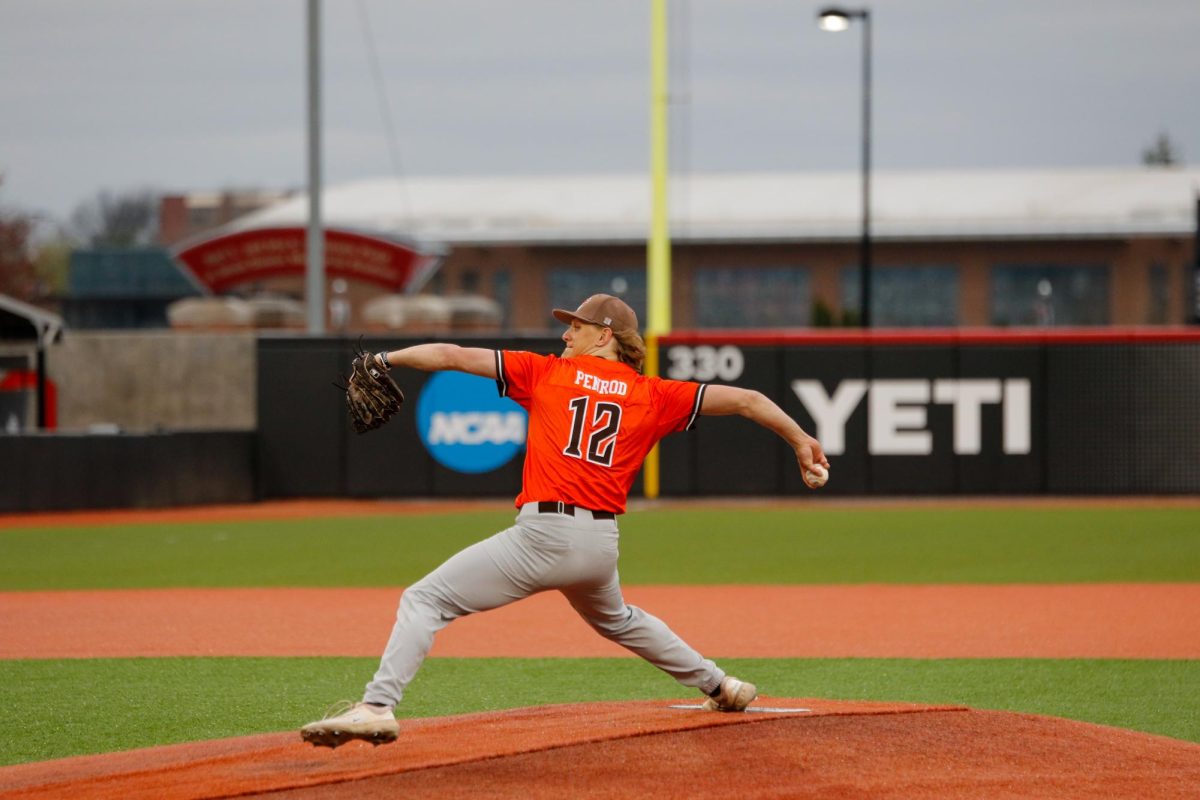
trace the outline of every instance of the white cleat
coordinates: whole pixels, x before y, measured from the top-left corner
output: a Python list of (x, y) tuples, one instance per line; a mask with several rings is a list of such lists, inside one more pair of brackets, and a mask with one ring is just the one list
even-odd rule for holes
[(357, 739), (377, 745), (395, 741), (399, 732), (399, 725), (390, 710), (362, 703), (344, 701), (331, 708), (324, 719), (305, 725), (301, 730), (301, 736), (304, 741), (316, 746), (335, 748), (353, 739)]
[(757, 696), (756, 685), (728, 676), (721, 683), (719, 694), (709, 697), (703, 704), (704, 710), (726, 712), (743, 712)]

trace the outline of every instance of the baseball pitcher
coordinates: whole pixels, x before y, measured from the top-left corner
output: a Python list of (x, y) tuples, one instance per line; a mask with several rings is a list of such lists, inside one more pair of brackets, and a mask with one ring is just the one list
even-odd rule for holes
[(813, 489), (824, 483), (829, 464), (819, 443), (772, 401), (758, 392), (735, 387), (647, 377), (641, 374), (645, 350), (634, 311), (617, 297), (600, 294), (588, 298), (575, 311), (553, 310), (554, 318), (567, 325), (561, 357), (433, 343), (359, 356), (346, 389), (351, 418), (360, 433), (378, 426), (400, 407), (404, 395), (387, 373), (398, 366), (428, 371), (455, 370), (495, 379), (500, 394), (511, 398), (529, 411), (529, 422), (522, 488), (515, 502), (519, 511), (513, 526), (454, 555), (402, 594), (395, 624), (374, 679), (368, 683), (361, 702), (331, 711), (329, 717), (302, 727), (302, 739), (318, 746), (336, 747), (352, 738), (378, 743), (394, 741), (400, 729), (393, 712), (425, 658), (437, 632), (458, 617), (502, 606), (542, 591), (558, 590), (597, 633), (631, 650), (688, 687), (699, 689), (706, 697), (705, 708), (716, 711), (743, 711), (757, 696), (755, 685), (730, 676), (687, 644), (658, 618), (624, 602), (618, 576), (618, 516), (625, 511), (628, 492), (648, 452), (666, 434), (691, 429), (700, 415), (741, 415), (778, 434), (794, 449), (805, 482)]

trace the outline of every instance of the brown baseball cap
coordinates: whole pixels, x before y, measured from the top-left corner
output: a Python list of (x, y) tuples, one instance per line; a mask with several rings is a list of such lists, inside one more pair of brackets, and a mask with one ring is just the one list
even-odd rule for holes
[(567, 324), (576, 319), (582, 322), (610, 328), (615, 332), (638, 332), (638, 322), (636, 314), (631, 307), (619, 298), (605, 294), (595, 294), (588, 298), (573, 312), (560, 309), (553, 309), (553, 316), (562, 323)]

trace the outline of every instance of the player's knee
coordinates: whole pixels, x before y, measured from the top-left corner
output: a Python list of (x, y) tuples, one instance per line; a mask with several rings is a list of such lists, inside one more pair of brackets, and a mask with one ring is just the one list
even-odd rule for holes
[(605, 637), (610, 638), (624, 634), (636, 625), (636, 610), (627, 606), (623, 612), (615, 615), (595, 617), (591, 616), (585, 616), (586, 621), (598, 632)]
[(422, 582), (409, 587), (403, 592), (398, 613), (400, 617), (423, 616), (447, 620), (452, 619), (460, 615), (455, 610), (452, 603), (434, 588), (430, 585)]

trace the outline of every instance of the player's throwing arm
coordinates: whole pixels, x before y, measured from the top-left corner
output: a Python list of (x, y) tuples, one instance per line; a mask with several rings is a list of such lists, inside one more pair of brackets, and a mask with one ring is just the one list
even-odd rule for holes
[(819, 442), (805, 431), (775, 403), (760, 392), (732, 386), (720, 385), (709, 385), (706, 389), (701, 407), (701, 414), (714, 416), (731, 415), (740, 415), (774, 432), (786, 441), (795, 453), (804, 482), (809, 488), (816, 489), (824, 485), (828, 479), (829, 463)]

